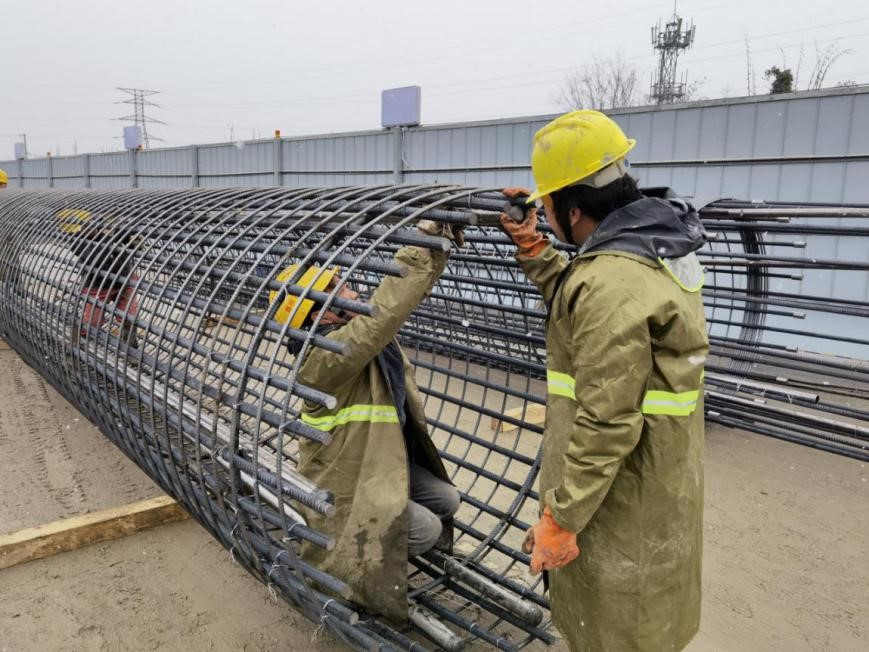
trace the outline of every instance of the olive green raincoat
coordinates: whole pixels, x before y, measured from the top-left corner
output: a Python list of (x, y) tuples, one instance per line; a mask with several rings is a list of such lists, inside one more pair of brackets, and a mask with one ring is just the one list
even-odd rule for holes
[(701, 294), (702, 271), (693, 252), (705, 239), (695, 212), (679, 200), (645, 198), (610, 214), (569, 264), (551, 245), (535, 258), (520, 261), (528, 277), (538, 285), (549, 308), (547, 339), (548, 398), (540, 482), (540, 498), (563, 528), (578, 533), (580, 556), (562, 569), (549, 572), (553, 620), (574, 651), (682, 650), (698, 630), (700, 613), (703, 482), (703, 443), (702, 372), (708, 345)]
[[(306, 402), (302, 416), (303, 423), (331, 432), (332, 442), (325, 446), (309, 441), (301, 443), (299, 471), (314, 483), (335, 493), (336, 514), (329, 519), (308, 511), (309, 525), (336, 538), (336, 548), (331, 552), (312, 545), (303, 546), (302, 555), (309, 563), (347, 582), (354, 591), (354, 601), (401, 624), (407, 617), (407, 562), (409, 480), (408, 459), (404, 435), (388, 384), (379, 368), (375, 357), (391, 342), (404, 322), (436, 282), (446, 263), (446, 254), (406, 246), (396, 253), (395, 262), (408, 271), (404, 278), (387, 276), (373, 294), (369, 303), (378, 309), (376, 317), (358, 315), (326, 337), (349, 345), (349, 354), (342, 355), (314, 348), (299, 369), (299, 382), (335, 396), (338, 406), (332, 410)], [(443, 480), (450, 481), (428, 432), (420, 396), (411, 365), (403, 354), (407, 397), (407, 426), (415, 436), (417, 461)]]

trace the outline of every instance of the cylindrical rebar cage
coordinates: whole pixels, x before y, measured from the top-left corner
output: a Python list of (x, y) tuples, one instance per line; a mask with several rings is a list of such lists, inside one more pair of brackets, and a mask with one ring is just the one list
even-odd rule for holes
[[(457, 649), (472, 638), (509, 651), (536, 640), (551, 641), (543, 586), (529, 579), (521, 542), (538, 509), (535, 486), (545, 404), (545, 306), (513, 258), (514, 246), (495, 226), (504, 199), (497, 191), (440, 185), (426, 186), (78, 192), (8, 192), (0, 197), (0, 331), (15, 349), (205, 527), (256, 577), (278, 590), (290, 603), (354, 648)], [(329, 548), (332, 540), (305, 523), (305, 509), (329, 516), (335, 509), (329, 486), (317, 486), (297, 472), (299, 440), (330, 438), (300, 421), (302, 401), (333, 407), (335, 398), (297, 381), (297, 373), (308, 352), (322, 346), (341, 354), (343, 345), (275, 317), (287, 296), (361, 314), (373, 312), (365, 300), (386, 276), (404, 274), (392, 257), (405, 244), (448, 251), (448, 240), (419, 234), (413, 226), (420, 217), (466, 227), (464, 248), (453, 249), (445, 272), (397, 335), (415, 368), (430, 432), (461, 496), (453, 557), (435, 551), (409, 561), (411, 631), (399, 631), (348, 602), (345, 582), (305, 563), (297, 554), (300, 541)], [(838, 234), (869, 238), (869, 209), (723, 201), (701, 209), (711, 242), (699, 253), (707, 271), (705, 298), (712, 349), (705, 376), (708, 419), (867, 460), (869, 378), (866, 300), (804, 295), (790, 287), (817, 270), (846, 272), (866, 282), (869, 260), (817, 260), (799, 255), (809, 237)], [(299, 277), (311, 265), (341, 267), (339, 285), (330, 290), (306, 290)], [(824, 355), (830, 342), (850, 348), (851, 356)], [(345, 284), (360, 293), (359, 301), (338, 296)]]

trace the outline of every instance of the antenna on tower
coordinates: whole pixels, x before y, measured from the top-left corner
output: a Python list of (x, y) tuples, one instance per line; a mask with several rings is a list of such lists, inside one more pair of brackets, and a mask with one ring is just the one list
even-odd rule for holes
[(159, 93), (159, 91), (133, 88), (115, 87), (131, 96), (127, 99), (116, 103), (132, 104), (134, 107), (134, 114), (117, 118), (115, 119), (128, 122), (132, 121), (135, 126), (139, 127), (142, 139), (146, 149), (150, 148), (150, 141), (155, 141), (162, 142), (163, 139), (149, 134), (147, 127), (148, 123), (165, 125), (168, 123), (145, 116), (145, 106), (159, 107), (159, 105), (146, 99), (146, 97)]
[(651, 85), (650, 98), (657, 104), (672, 103), (685, 98), (686, 90), (687, 74), (683, 73), (681, 81), (677, 81), (677, 59), (682, 52), (693, 44), (695, 33), (695, 27), (692, 22), (683, 28), (683, 20), (676, 12), (676, 5), (674, 1), (674, 12), (670, 19), (662, 26), (660, 22), (651, 28), (651, 39), (653, 47), (659, 54), (659, 63), (656, 75)]

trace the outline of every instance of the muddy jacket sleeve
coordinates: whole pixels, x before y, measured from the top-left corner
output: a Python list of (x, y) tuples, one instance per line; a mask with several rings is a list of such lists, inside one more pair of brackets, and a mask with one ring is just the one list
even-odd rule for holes
[(605, 497), (623, 460), (638, 445), (643, 429), (642, 403), (652, 366), (651, 342), (646, 307), (647, 288), (630, 276), (592, 273), (580, 283), (569, 283), (563, 298), (571, 308), (567, 316), (571, 321), (572, 337), (569, 354), (575, 374), (576, 412), (564, 458), (564, 470), (560, 484), (544, 494), (544, 503), (549, 506), (555, 520), (564, 528), (579, 533), (587, 524)]
[(434, 252), (416, 247), (404, 247), (397, 252), (394, 261), (407, 272), (405, 277), (386, 276), (372, 295), (369, 303), (376, 308), (376, 314), (372, 316), (359, 315), (353, 318), (345, 325), (327, 336), (331, 339), (348, 344), (348, 351), (344, 355), (317, 348), (312, 349), (303, 364), (299, 373), (300, 382), (326, 392), (332, 392), (354, 378), (395, 336), (408, 317), (429, 292), (445, 267), (446, 255), (441, 252)]
[(516, 257), (526, 275), (538, 288), (546, 304), (550, 304), (556, 289), (559, 276), (568, 264), (564, 256), (557, 251), (550, 242), (539, 255), (529, 259)]

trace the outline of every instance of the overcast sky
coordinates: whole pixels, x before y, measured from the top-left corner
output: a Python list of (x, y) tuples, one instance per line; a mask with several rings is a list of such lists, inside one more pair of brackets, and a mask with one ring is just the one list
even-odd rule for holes
[[(0, 90), (0, 160), (13, 158), (13, 144), (26, 132), (30, 156), (119, 149), (123, 123), (112, 119), (132, 112), (118, 86), (160, 90), (147, 114), (168, 124), (149, 128), (169, 146), (268, 137), (276, 128), (289, 135), (379, 128), (381, 89), (414, 84), (421, 86), (423, 124), (557, 112), (554, 97), (566, 74), (592, 59), (620, 55), (639, 70), (645, 93), (656, 61), (650, 42), (650, 27), (673, 13), (673, 1), (637, 0), (602, 2), (559, 0), (315, 1), (273, 0), (0, 0), (3, 62)], [(801, 43), (805, 49), (797, 86), (805, 88), (817, 53), (831, 44), (850, 50), (831, 67), (825, 86), (847, 80), (869, 84), (869, 5), (863, 0), (792, 0), (786, 3), (769, 0), (679, 0), (678, 13), (696, 23), (696, 43), (678, 62), (690, 81), (702, 80), (698, 95), (705, 98), (748, 95), (746, 38), (750, 47), (758, 94), (769, 90), (762, 72), (771, 65), (797, 67)]]

